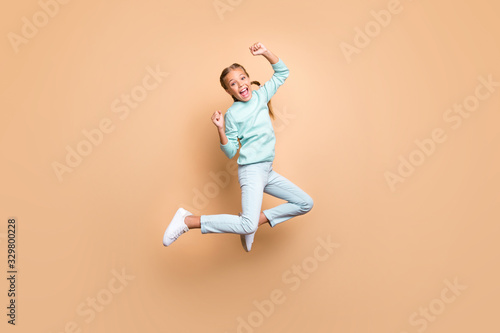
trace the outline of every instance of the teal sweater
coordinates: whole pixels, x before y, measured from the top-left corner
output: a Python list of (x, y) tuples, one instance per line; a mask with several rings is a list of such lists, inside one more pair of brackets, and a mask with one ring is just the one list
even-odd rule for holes
[(220, 144), (220, 147), (228, 158), (234, 157), (239, 147), (238, 138), (241, 144), (241, 147), (237, 164), (243, 165), (274, 160), (275, 152), (275, 144), (276, 140), (267, 104), (277, 90), (284, 82), (289, 74), (289, 70), (280, 58), (277, 63), (271, 65), (274, 70), (273, 77), (257, 90), (252, 91), (252, 97), (248, 102), (235, 101), (227, 111), (224, 116), (225, 124), (225, 131), (228, 141), (225, 145)]

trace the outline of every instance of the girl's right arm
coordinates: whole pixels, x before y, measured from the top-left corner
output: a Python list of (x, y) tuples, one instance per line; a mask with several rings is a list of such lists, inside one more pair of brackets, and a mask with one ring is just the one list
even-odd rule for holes
[(220, 140), (220, 143), (223, 145), (227, 144), (228, 140), (226, 134), (225, 135), (224, 123), (224, 119), (220, 110), (217, 111), (213, 113), (212, 118), (211, 118), (214, 124), (217, 128)]
[[(234, 157), (239, 148), (238, 135), (237, 129), (235, 125), (228, 119), (226, 119), (226, 126), (224, 126), (225, 121), (224, 117), (228, 117), (227, 112), (223, 118), (221, 111), (216, 111), (212, 116), (212, 120), (217, 128), (220, 140), (220, 148), (230, 160), (233, 156)], [(223, 128), (226, 127), (226, 129)]]

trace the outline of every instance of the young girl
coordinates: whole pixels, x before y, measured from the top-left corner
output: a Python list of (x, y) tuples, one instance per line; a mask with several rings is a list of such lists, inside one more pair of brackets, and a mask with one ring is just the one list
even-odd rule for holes
[[(224, 115), (219, 111), (214, 112), (211, 118), (218, 131), (220, 142), (220, 147), (227, 157), (231, 159), (239, 149), (239, 141), (241, 145), (238, 161), (238, 178), (242, 193), (242, 212), (238, 215), (221, 214), (195, 216), (184, 208), (179, 208), (164, 233), (163, 243), (166, 247), (171, 244), (182, 234), (193, 228), (201, 228), (201, 233), (233, 233), (240, 234), (244, 250), (250, 251), (256, 230), (261, 224), (268, 223), (272, 227), (293, 217), (309, 212), (313, 206), (312, 198), (292, 182), (274, 171), (272, 165), (275, 154), (275, 137), (271, 119), (274, 115), (268, 105), (272, 97), (288, 76), (289, 71), (284, 62), (260, 43), (256, 43), (249, 48), (253, 56), (261, 55), (269, 61), (274, 71), (272, 78), (257, 90), (253, 92), (251, 84), (261, 85), (255, 81), (251, 82), (248, 74), (242, 66), (236, 63), (224, 69), (220, 77), (220, 82), (225, 91), (232, 96), (234, 102)], [(261, 208), (264, 192), (287, 201), (288, 202), (261, 212)]]

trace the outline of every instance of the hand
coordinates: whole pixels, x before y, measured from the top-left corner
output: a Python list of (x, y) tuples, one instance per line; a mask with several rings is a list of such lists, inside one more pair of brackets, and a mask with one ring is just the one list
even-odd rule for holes
[(254, 56), (259, 55), (261, 55), (268, 51), (267, 49), (262, 43), (258, 42), (249, 47), (250, 51)]
[(220, 110), (218, 110), (213, 113), (212, 118), (211, 116), (212, 121), (218, 129), (223, 129), (224, 127), (224, 118)]

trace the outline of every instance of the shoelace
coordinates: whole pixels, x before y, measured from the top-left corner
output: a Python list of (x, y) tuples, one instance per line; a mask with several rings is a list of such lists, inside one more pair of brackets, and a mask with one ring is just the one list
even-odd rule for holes
[(187, 226), (183, 226), (185, 227), (182, 227), (182, 229), (178, 229), (178, 230), (174, 232), (170, 235), (168, 236), (172, 239), (176, 239), (182, 234), (188, 231), (189, 230)]

